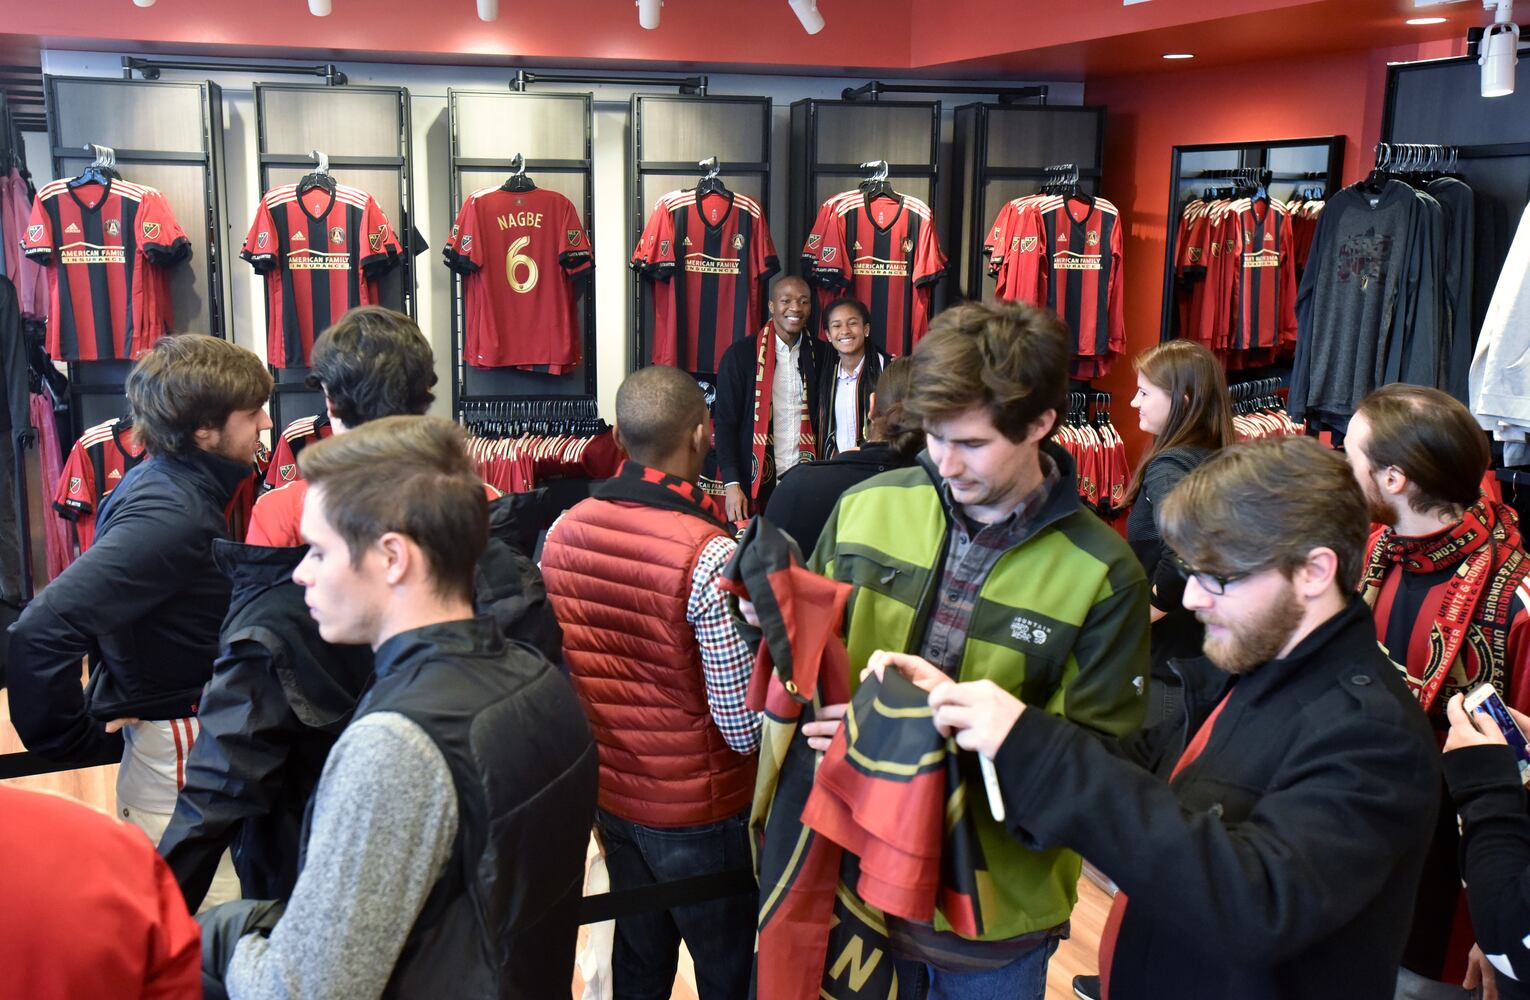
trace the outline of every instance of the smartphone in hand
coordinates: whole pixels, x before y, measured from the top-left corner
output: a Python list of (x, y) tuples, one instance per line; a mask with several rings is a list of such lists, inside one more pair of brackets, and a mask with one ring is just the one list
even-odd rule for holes
[(1483, 684), (1467, 695), (1464, 704), (1465, 711), (1487, 717), (1500, 731), (1515, 754), (1522, 782), (1530, 785), (1530, 741), (1515, 721), (1491, 684)]

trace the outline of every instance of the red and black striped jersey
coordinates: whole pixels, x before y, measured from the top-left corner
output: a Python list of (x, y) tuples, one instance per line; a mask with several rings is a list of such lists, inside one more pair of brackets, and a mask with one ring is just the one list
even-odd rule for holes
[(276, 442), (273, 456), (264, 478), (267, 488), (275, 488), (302, 478), (297, 463), (297, 456), (308, 444), (330, 437), (334, 432), (327, 410), (317, 415), (298, 418), (284, 428)]
[(1055, 197), (1031, 198), (1010, 202), (995, 224), (989, 243), (998, 258), (989, 265), (998, 277), (998, 298), (1047, 306), (1061, 317), (1072, 334), (1073, 378), (1091, 378), (1106, 374), (1111, 359), (1124, 349), (1123, 258), (1124, 236), (1116, 207), (1106, 200)]
[(1230, 236), (1237, 241), (1233, 263), (1234, 304), (1229, 350), (1236, 351), (1294, 348), (1297, 329), (1294, 307), (1296, 298), (1296, 257), (1290, 215), (1283, 205), (1265, 198), (1257, 202), (1242, 199), (1231, 203), (1227, 220)]
[(671, 365), (693, 373), (715, 373), (727, 348), (735, 341), (752, 337), (764, 323), (764, 283), (780, 269), (775, 248), (759, 203), (744, 195), (730, 192), (703, 195), (699, 206), (693, 190), (670, 192), (658, 200), (630, 264), (655, 283), (655, 329), (651, 345), (650, 363)]
[(581, 218), (572, 201), (557, 192), (541, 189), (514, 191), (493, 187), (474, 192), (465, 200), (443, 251), (448, 267), (464, 276), (465, 362), (478, 368), (511, 367), (563, 375), (577, 366), (582, 355), (576, 306), (576, 281), (586, 281), (593, 271), (592, 249)]
[(167, 277), (163, 269), (190, 258), (191, 246), (163, 195), (154, 189), (113, 178), (108, 185), (92, 182), (71, 189), (67, 180), (50, 183), (38, 192), (21, 246), (27, 257), (48, 266), (50, 308), (46, 333), (47, 352), (56, 360), (77, 361), (138, 358), (170, 330), (172, 320)]
[(881, 350), (896, 357), (909, 353), (928, 329), (931, 288), (945, 275), (946, 257), (941, 249), (928, 205), (910, 195), (870, 198), (858, 190), (839, 194), (823, 203), (802, 251), (803, 273), (821, 287), (816, 324), (821, 324), (822, 309), (833, 296), (848, 294), (862, 302), (870, 310), (870, 340)]
[(376, 279), (399, 261), (402, 252), (397, 237), (373, 196), (359, 189), (336, 183), (333, 193), (317, 185), (298, 195), (295, 183), (274, 188), (264, 196), (240, 255), (267, 279), (267, 310), (268, 362), (276, 368), (307, 368), (314, 338), (352, 307), (379, 302)]
[(93, 542), (97, 515), (103, 502), (120, 483), (125, 474), (144, 460), (147, 453), (131, 431), (131, 423), (112, 418), (85, 431), (72, 447), (66, 460), (53, 500), (55, 510), (75, 524), (80, 552), (86, 551)]

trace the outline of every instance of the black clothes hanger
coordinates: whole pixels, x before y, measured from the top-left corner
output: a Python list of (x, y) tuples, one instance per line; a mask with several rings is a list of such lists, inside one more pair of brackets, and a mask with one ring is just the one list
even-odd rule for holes
[(332, 195), (336, 189), (336, 183), (329, 171), (329, 159), (326, 153), (313, 149), (312, 154), (316, 161), (317, 165), (314, 171), (303, 176), (298, 182), (296, 188), (296, 192), (299, 196), (312, 189), (319, 188)]
[(85, 168), (81, 174), (67, 182), (67, 187), (73, 189), (87, 184), (95, 183), (110, 187), (112, 180), (122, 179), (116, 168), (115, 151), (110, 147), (88, 144), (84, 148), (95, 153), (95, 160)]
[(879, 197), (899, 199), (900, 195), (894, 189), (888, 180), (889, 166), (885, 159), (861, 163), (860, 169), (867, 172), (867, 176), (859, 183), (859, 188), (863, 193), (867, 202)]
[(522, 192), (534, 190), (537, 186), (527, 174), (525, 158), (522, 154), (518, 153), (511, 159), (511, 175), (502, 186), (502, 190), (510, 192)]
[(698, 199), (711, 193), (731, 197), (731, 193), (720, 178), (720, 168), (718, 159), (715, 155), (701, 161), (697, 164), (704, 170), (703, 176), (698, 182), (695, 189), (695, 194)]

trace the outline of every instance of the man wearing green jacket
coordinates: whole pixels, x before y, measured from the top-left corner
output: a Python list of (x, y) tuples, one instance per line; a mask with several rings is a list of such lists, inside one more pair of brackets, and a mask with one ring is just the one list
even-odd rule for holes
[[(1075, 462), (1049, 438), (1063, 415), (1068, 394), (1068, 333), (1053, 313), (1016, 304), (968, 304), (942, 312), (913, 354), (915, 376), (905, 409), (923, 424), (929, 446), (915, 467), (878, 475), (846, 493), (828, 522), (810, 562), (818, 572), (853, 585), (845, 631), (853, 671), (859, 672), (875, 649), (919, 654), (961, 682), (988, 678), (1026, 703), (1103, 734), (1121, 737), (1143, 720), (1148, 669), (1148, 585), (1125, 540), (1084, 507), (1077, 493)], [(888, 917), (890, 942), (911, 972), (925, 966), (931, 1000), (975, 1000), (997, 997), (1043, 1000), (1048, 959), (1067, 932), (1082, 860), (1069, 850), (1027, 851), (996, 821), (980, 780), (970, 780), (966, 809), (976, 826), (986, 869), (977, 873), (985, 928), (980, 940), (959, 937), (938, 914), (931, 925)], [(802, 730), (815, 750), (826, 748), (845, 706), (827, 706)]]

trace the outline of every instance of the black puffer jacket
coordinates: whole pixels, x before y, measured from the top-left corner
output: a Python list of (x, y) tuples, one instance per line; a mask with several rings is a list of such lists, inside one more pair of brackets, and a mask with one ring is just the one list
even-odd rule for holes
[[(1346, 609), (1318, 627), (1286, 657), (1265, 664), (1238, 680), (1205, 668), (1186, 675), (1186, 717), (1114, 744), (1033, 708), (1022, 715), (995, 758), (1011, 833), (1034, 847), (1066, 845), (1086, 856), (1129, 895), (1113, 954), (1110, 993), (1114, 1000), (1391, 1000), (1438, 801), (1439, 755), (1429, 726), (1390, 660), (1379, 650), (1370, 611), (1355, 597)], [(1178, 760), (1186, 744), (1231, 689), (1203, 751), (1169, 783), (1149, 772)]]
[[(250, 476), (250, 467), (200, 450), (186, 455), (153, 456), (127, 474), (102, 509), (93, 546), (37, 595), (10, 630), (10, 704), (13, 723), (28, 749), (62, 761), (94, 760), (109, 752), (121, 753), (122, 736), (104, 733), (104, 723), (122, 716), (156, 721), (197, 715), (197, 704), (219, 652), (219, 628), (229, 606), (230, 582), (213, 561), (213, 543), (230, 535), (224, 509), (237, 486)], [(101, 660), (83, 697), (79, 682), (81, 658), (98, 650)]]
[[(287, 899), (295, 883), (304, 810), (329, 752), (348, 722), (372, 673), (373, 653), (364, 647), (331, 645), (322, 640), (291, 575), (307, 548), (271, 548), (219, 542), (217, 560), (233, 582), (234, 592), (222, 637), (223, 650), (203, 697), (199, 717), (202, 731), (187, 760), (185, 783), (160, 848), (193, 910), (203, 901), (223, 851), (231, 847), (246, 898)], [(556, 664), (561, 664), (561, 633), (547, 600), (538, 569), (516, 546), (524, 543), (510, 496), (491, 503), (491, 540), (479, 566), (474, 596), (478, 612), (490, 615), (501, 635), (530, 644)]]

